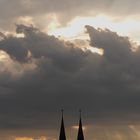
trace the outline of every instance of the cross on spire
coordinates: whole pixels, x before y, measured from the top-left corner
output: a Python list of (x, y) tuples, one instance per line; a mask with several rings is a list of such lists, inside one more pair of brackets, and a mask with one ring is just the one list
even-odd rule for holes
[(64, 109), (61, 109), (62, 116), (63, 118)]
[(82, 110), (80, 109), (79, 109), (79, 114), (81, 119)]

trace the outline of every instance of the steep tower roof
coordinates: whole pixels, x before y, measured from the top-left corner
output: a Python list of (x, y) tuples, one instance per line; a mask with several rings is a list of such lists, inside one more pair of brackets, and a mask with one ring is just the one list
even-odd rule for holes
[(84, 140), (84, 136), (82, 127), (82, 123), (81, 114), (81, 110), (78, 112), (80, 112), (80, 116), (79, 125), (78, 133), (77, 140)]
[(66, 140), (65, 130), (63, 116), (63, 109), (61, 110), (62, 114), (61, 126), (60, 131), (59, 140)]

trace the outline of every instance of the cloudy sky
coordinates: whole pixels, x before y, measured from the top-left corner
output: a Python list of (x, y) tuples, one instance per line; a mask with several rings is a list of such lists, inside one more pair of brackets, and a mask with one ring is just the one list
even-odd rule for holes
[(61, 116), (60, 108), (64, 108), (65, 122), (67, 133), (66, 133), (68, 140), (76, 139), (77, 135), (78, 111), (81, 107), (82, 111), (84, 130), (86, 140), (139, 140), (140, 138), (140, 44), (140, 1), (136, 0), (45, 0), (0, 0), (0, 140), (57, 140), (59, 136), (59, 131)]

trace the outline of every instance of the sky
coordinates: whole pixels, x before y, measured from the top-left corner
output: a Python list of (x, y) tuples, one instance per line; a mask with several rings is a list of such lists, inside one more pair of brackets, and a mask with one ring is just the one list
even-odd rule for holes
[(79, 116), (78, 110), (82, 108), (82, 116), (85, 138), (87, 140), (140, 140), (140, 46), (140, 1), (136, 0), (45, 0), (0, 0), (0, 140), (58, 140), (59, 134), (61, 115), (61, 108), (64, 108), (64, 117), (66, 129), (66, 135), (68, 140), (74, 140), (77, 136), (77, 128)]

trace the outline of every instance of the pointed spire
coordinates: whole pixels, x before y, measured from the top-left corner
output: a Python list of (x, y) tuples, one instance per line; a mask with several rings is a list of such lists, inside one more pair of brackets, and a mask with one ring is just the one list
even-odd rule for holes
[(62, 113), (62, 117), (61, 124), (60, 133), (59, 140), (66, 140), (65, 131), (64, 123), (63, 116), (63, 110), (64, 112), (63, 108), (61, 111)]
[(82, 127), (82, 123), (81, 114), (81, 110), (79, 110), (80, 115), (79, 126), (78, 133), (77, 140), (84, 140), (84, 136)]

